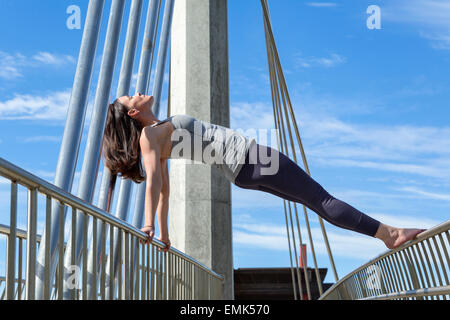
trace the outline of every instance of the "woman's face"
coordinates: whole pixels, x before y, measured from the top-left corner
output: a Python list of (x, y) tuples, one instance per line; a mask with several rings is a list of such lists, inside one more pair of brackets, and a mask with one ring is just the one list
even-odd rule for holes
[(146, 112), (150, 111), (154, 101), (154, 97), (141, 94), (142, 93), (137, 93), (136, 95), (132, 96), (123, 96), (118, 99), (120, 103), (124, 105), (130, 109), (136, 109), (141, 112)]

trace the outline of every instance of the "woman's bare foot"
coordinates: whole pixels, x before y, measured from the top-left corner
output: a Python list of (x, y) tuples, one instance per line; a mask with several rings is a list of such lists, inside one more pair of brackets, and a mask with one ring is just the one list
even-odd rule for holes
[(382, 224), (381, 224), (379, 228), (375, 237), (381, 239), (385, 243), (386, 247), (390, 249), (394, 249), (400, 246), (404, 243), (413, 239), (419, 234), (427, 230), (425, 229), (418, 229), (398, 228), (392, 227)]

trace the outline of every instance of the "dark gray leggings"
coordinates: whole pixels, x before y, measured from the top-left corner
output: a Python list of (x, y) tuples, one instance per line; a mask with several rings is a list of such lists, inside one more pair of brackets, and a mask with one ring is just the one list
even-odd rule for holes
[[(270, 147), (257, 144), (253, 144), (246, 156), (245, 162), (235, 180), (235, 184), (241, 188), (258, 190), (270, 193), (289, 201), (301, 203), (315, 212), (324, 219), (334, 225), (370, 236), (374, 237), (378, 229), (380, 222), (359, 211), (345, 202), (335, 198), (331, 195), (318, 183), (307, 174), (303, 169), (281, 152)], [(270, 168), (271, 164), (267, 163), (272, 154), (279, 154), (279, 169), (272, 175), (261, 173), (261, 168)]]

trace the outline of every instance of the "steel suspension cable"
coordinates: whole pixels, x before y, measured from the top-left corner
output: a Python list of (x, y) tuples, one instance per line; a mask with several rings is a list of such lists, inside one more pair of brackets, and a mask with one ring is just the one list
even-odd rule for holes
[[(269, 71), (271, 82), (272, 99), (275, 119), (275, 129), (281, 128), (282, 131), (284, 127), (283, 119), (281, 114), (278, 86), (275, 67), (270, 53), (272, 49), (268, 40), (267, 33), (267, 23), (264, 21), (266, 40), (266, 46), (268, 57)], [(295, 299), (297, 299), (295, 281), (295, 277), (293, 273), (292, 250), (290, 242), (289, 220), (290, 220), (291, 222), (291, 226), (292, 238), (296, 267), (297, 280), (300, 293), (300, 299), (303, 299), (302, 291), (303, 292), (302, 284), (300, 275), (297, 257), (297, 248), (295, 240), (295, 234), (292, 222), (292, 213), (290, 202), (288, 200), (289, 215), (289, 219), (288, 218), (286, 206), (286, 200), (283, 200), (284, 207), (289, 249), (290, 253), (292, 279)], [(281, 146), (281, 151), (288, 154), (287, 147), (285, 152), (286, 140), (286, 136), (282, 133), (279, 137), (278, 146), (279, 150)], [(309, 286), (307, 286), (308, 297), (310, 297), (309, 290)], [(284, 139), (284, 142), (280, 139)]]
[[(272, 97), (272, 103), (274, 115), (274, 121), (276, 131), (280, 127), (279, 120), (280, 122), (279, 113), (278, 115), (279, 110), (278, 106), (279, 100), (274, 97), (277, 95), (278, 90), (274, 89), (278, 86), (275, 85), (276, 79), (273, 74), (274, 74), (274, 67), (272, 59), (270, 59), (270, 51), (269, 42), (266, 35), (266, 48), (267, 52), (269, 69), (270, 81)], [(297, 300), (297, 287), (295, 284), (295, 279), (293, 263), (292, 258), (292, 252), (289, 227), (289, 222), (287, 214), (286, 204), (286, 200), (283, 200), (285, 217), (286, 227), (286, 232), (288, 239), (288, 243), (290, 259), (292, 280), (294, 295), (294, 299)], [(300, 293), (303, 291), (302, 288), (298, 267), (298, 264), (295, 269), (297, 273), (297, 280)], [(277, 141), (278, 149), (284, 150), (284, 144), (282, 144), (281, 139), (285, 137), (277, 135)], [(293, 246), (295, 250), (295, 236), (293, 232)], [(264, 20), (264, 26), (266, 30), (267, 26)], [(300, 299), (302, 299), (302, 295), (300, 294)], [(295, 258), (297, 255), (295, 251)], [(275, 79), (275, 81), (271, 80)]]
[[(284, 140), (285, 149), (281, 143), (281, 152), (285, 153), (289, 157), (289, 153), (286, 140), (286, 134), (284, 128), (284, 124), (280, 102), (279, 90), (281, 91), (281, 95), (291, 147), (293, 151), (293, 159), (296, 164), (297, 160), (289, 117), (290, 115), (305, 168), (306, 173), (311, 176), (301, 138), (299, 132), (297, 123), (290, 98), (273, 34), (268, 7), (267, 0), (261, 0), (265, 30), (266, 44), (268, 57), (270, 78), (272, 94), (272, 101), (274, 108), (274, 116), (276, 120), (276, 129), (281, 128), (279, 140)], [(305, 219), (315, 267), (316, 278), (320, 294), (324, 293), (323, 292), (315, 254), (313, 241), (308, 217), (306, 207), (303, 205)], [(318, 216), (324, 240), (334, 276), (337, 282), (338, 278), (328, 239), (322, 218)], [(295, 212), (297, 220), (297, 227), (301, 246), (302, 243), (296, 203), (294, 203)], [(310, 299), (309, 284), (306, 280), (308, 295)], [(296, 259), (297, 263), (297, 256), (295, 244), (295, 240), (293, 240)], [(305, 261), (304, 253), (300, 249), (303, 262)], [(305, 280), (306, 278), (306, 266), (304, 266)], [(286, 222), (288, 224), (286, 212), (285, 208)], [(292, 257), (291, 259), (291, 268), (292, 266)], [(288, 242), (290, 237), (288, 236)]]

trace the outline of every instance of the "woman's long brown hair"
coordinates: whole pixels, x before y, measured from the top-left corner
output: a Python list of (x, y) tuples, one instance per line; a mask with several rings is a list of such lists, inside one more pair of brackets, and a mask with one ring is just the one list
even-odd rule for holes
[(137, 120), (130, 117), (127, 113), (127, 108), (116, 99), (113, 103), (109, 105), (103, 141), (103, 152), (105, 159), (105, 165), (110, 170), (112, 175), (120, 174), (125, 179), (130, 179), (137, 183), (142, 183), (145, 179), (145, 173), (143, 170), (141, 162), (141, 152), (139, 143), (142, 127)]

